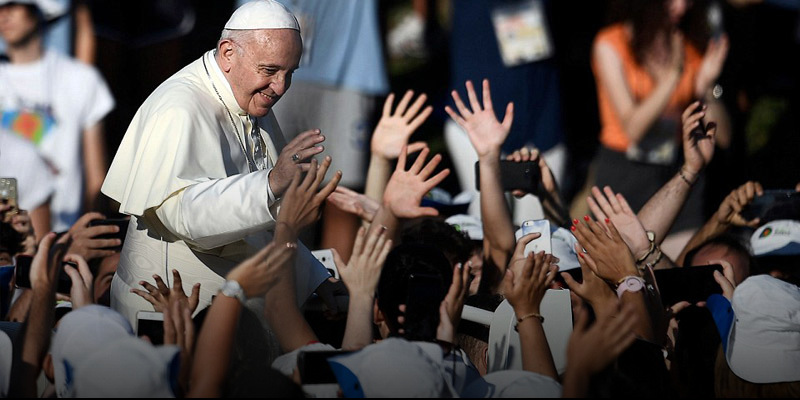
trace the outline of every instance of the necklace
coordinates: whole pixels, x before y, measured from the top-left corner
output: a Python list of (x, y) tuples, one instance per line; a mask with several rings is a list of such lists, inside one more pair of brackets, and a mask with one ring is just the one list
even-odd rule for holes
[(224, 107), (231, 123), (234, 129), (235, 135), (242, 151), (248, 163), (249, 172), (253, 172), (259, 170), (258, 166), (256, 164), (255, 160), (251, 159), (244, 145), (243, 133), (240, 138), (238, 127), (233, 118), (232, 113), (223, 99), (215, 85), (211, 76), (205, 60), (205, 54), (202, 58), (203, 65), (208, 78), (219, 100)]

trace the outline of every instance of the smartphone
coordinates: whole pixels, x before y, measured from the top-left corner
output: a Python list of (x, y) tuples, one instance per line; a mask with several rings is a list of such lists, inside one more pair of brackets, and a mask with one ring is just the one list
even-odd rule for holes
[(443, 297), (443, 284), (440, 276), (428, 274), (412, 273), (409, 278), (406, 303), (405, 320), (403, 327), (405, 332), (404, 337), (409, 340), (428, 341), (435, 341), (439, 318), (439, 307)]
[(333, 253), (331, 249), (320, 249), (322, 250), (311, 251), (312, 255), (327, 269), (331, 276), (338, 280), (340, 277), (338, 270), (334, 261)]
[(164, 341), (163, 313), (159, 312), (137, 311), (136, 334), (138, 337), (147, 336), (153, 345), (163, 345)]
[(96, 236), (95, 239), (119, 239), (122, 243), (118, 246), (107, 247), (106, 249), (117, 251), (121, 251), (127, 231), (129, 223), (129, 218), (120, 218), (118, 219), (101, 219), (91, 220), (88, 225), (90, 227), (106, 225), (116, 225), (119, 229), (119, 231), (115, 233), (104, 234)]
[(0, 178), (0, 198), (4, 203), (9, 204), (13, 207), (11, 211), (13, 214), (18, 208), (18, 199), (17, 182), (16, 178), (3, 177), (5, 178)]
[(718, 294), (722, 293), (722, 289), (713, 277), (713, 272), (718, 271), (722, 272), (723, 268), (718, 264), (705, 265), (657, 270), (654, 271), (655, 278), (659, 289), (663, 306), (668, 307), (681, 301), (687, 301), (693, 304), (702, 301), (706, 301), (711, 294)]
[[(704, 118), (700, 118), (698, 126), (693, 129), (690, 134), (694, 140), (699, 140), (707, 136), (706, 129), (706, 125), (704, 121)], [(703, 111), (704, 103), (701, 101), (699, 106), (697, 108), (693, 113), (694, 114), (698, 113)]]
[[(33, 257), (26, 255), (17, 255), (15, 264), (16, 268), (16, 287), (29, 289), (31, 288), (30, 273)], [(78, 268), (77, 264), (70, 262), (63, 262), (62, 266), (59, 271), (57, 286), (56, 291), (62, 294), (69, 295), (71, 290), (72, 281), (68, 274), (64, 270), (63, 266), (69, 265), (77, 269)]]
[[(522, 190), (528, 193), (535, 193), (541, 180), (541, 173), (538, 164), (532, 161), (522, 162), (517, 162), (509, 160), (500, 160), (500, 167), (501, 184), (504, 191)], [(476, 190), (480, 191), (480, 162), (476, 162), (475, 166), (476, 186)]]
[(543, 251), (547, 254), (552, 254), (551, 233), (549, 220), (545, 219), (539, 220), (527, 220), (523, 222), (521, 228), (522, 232), (522, 236), (536, 232), (540, 233), (540, 237), (529, 242), (526, 246), (524, 252), (524, 256), (526, 256), (532, 252), (536, 253)]
[(800, 193), (792, 189), (785, 189), (783, 190), (765, 190), (762, 196), (756, 196), (750, 204), (743, 209), (741, 213), (742, 217), (748, 220), (759, 218), (762, 224), (779, 219), (785, 219), (800, 220)]

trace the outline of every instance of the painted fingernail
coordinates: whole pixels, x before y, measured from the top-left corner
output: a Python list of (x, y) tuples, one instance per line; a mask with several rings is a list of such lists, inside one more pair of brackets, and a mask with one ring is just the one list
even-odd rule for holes
[(605, 222), (608, 223), (611, 221), (607, 218), (605, 218)]
[(588, 222), (590, 218), (588, 217), (590, 216), (586, 215), (583, 217), (584, 220)]
[(576, 225), (579, 223), (578, 219), (573, 219), (573, 224)]
[(583, 253), (580, 253), (578, 254), (581, 258), (585, 258), (585, 257)]
[(570, 229), (573, 231), (577, 230), (576, 229), (576, 226), (572, 225)]

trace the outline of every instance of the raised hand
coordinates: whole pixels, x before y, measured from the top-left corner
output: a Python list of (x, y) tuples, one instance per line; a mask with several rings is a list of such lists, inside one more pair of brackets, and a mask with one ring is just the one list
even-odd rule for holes
[(89, 221), (100, 219), (105, 219), (104, 215), (96, 212), (84, 213), (68, 231), (73, 241), (68, 252), (73, 254), (77, 254), (88, 260), (110, 256), (116, 253), (114, 250), (107, 249), (110, 247), (119, 246), (122, 242), (118, 239), (98, 239), (97, 237), (101, 235), (119, 232), (119, 227), (115, 225), (107, 225), (89, 226)]
[(169, 305), (163, 311), (164, 345), (177, 345), (180, 349), (181, 365), (179, 373), (178, 382), (183, 393), (187, 393), (189, 388), (189, 382), (195, 342), (196, 338), (194, 324), (191, 317), (193, 310), (187, 302), (183, 301), (170, 301)]
[(737, 280), (736, 280), (733, 266), (729, 262), (722, 260), (717, 260), (716, 262), (723, 266), (723, 272), (715, 271), (712, 273), (715, 280), (720, 286), (723, 292), (723, 296), (730, 301), (732, 301), (732, 297), (735, 289)]
[(430, 115), (433, 109), (431, 105), (420, 111), (427, 98), (426, 94), (420, 94), (409, 108), (408, 105), (414, 95), (414, 91), (408, 90), (398, 104), (396, 109), (392, 113), (392, 106), (395, 99), (394, 93), (390, 93), (385, 102), (382, 115), (373, 133), (371, 141), (371, 153), (388, 160), (392, 160), (398, 157), (403, 146), (409, 145), (409, 152), (418, 151), (426, 145), (422, 142), (408, 144), (409, 138)]
[(618, 231), (628, 247), (637, 259), (643, 257), (649, 250), (650, 244), (645, 230), (641, 222), (632, 210), (623, 196), (619, 193), (615, 194), (609, 186), (605, 186), (602, 193), (595, 185), (591, 190), (592, 196), (587, 197), (587, 202), (590, 209), (594, 215), (598, 220), (610, 220)]
[(425, 161), (429, 152), (427, 148), (422, 150), (409, 170), (406, 170), (407, 146), (401, 151), (396, 168), (385, 188), (383, 199), (384, 205), (388, 206), (393, 215), (398, 218), (415, 218), (425, 216), (438, 216), (438, 211), (431, 207), (420, 207), (422, 197), (444, 180), (449, 173), (449, 169), (444, 169), (434, 176), (430, 177), (442, 159), (441, 155), (436, 155), (425, 165)]
[[(633, 329), (637, 322), (637, 317), (631, 305), (623, 305), (617, 317), (598, 320), (590, 326), (588, 313), (586, 309), (582, 309), (576, 317), (573, 330), (567, 346), (567, 374), (575, 376), (590, 376), (601, 371), (634, 342), (635, 336)], [(565, 376), (565, 396), (567, 393), (567, 380)]]
[(635, 265), (631, 252), (610, 220), (606, 220), (605, 228), (585, 215), (583, 224), (574, 219), (572, 230), (580, 245), (587, 251), (578, 253), (580, 257), (584, 258), (588, 267), (598, 276), (610, 283), (616, 285), (623, 278), (627, 276), (639, 276), (639, 272)]
[(516, 243), (514, 251), (508, 263), (508, 268), (518, 275), (520, 274), (528, 258), (525, 252), (525, 248), (528, 243), (540, 237), (542, 235), (538, 232), (534, 232), (521, 237)]
[(287, 266), (296, 251), (297, 245), (293, 242), (279, 242), (274, 240), (263, 249), (240, 264), (228, 273), (226, 279), (236, 281), (243, 289), (247, 298), (252, 298), (264, 295), (282, 280), (293, 279), (292, 272)]
[(726, 59), (729, 47), (729, 41), (727, 35), (723, 35), (718, 39), (710, 39), (695, 79), (695, 94), (696, 98), (703, 98), (708, 90), (713, 86), (720, 74)]
[(520, 271), (516, 273), (512, 268), (507, 269), (503, 282), (504, 294), (515, 311), (518, 318), (530, 314), (539, 314), (541, 302), (546, 291), (554, 279), (558, 270), (557, 266), (551, 264), (552, 255), (540, 252), (536, 254), (531, 253), (526, 257), (525, 262)]
[(502, 122), (498, 121), (493, 108), (491, 97), (489, 80), (483, 79), (483, 107), (479, 102), (471, 81), (466, 82), (467, 93), (471, 109), (465, 106), (457, 91), (453, 90), (451, 94), (454, 100), (458, 113), (448, 106), (444, 107), (448, 115), (466, 131), (473, 146), (480, 157), (495, 155), (499, 157), (500, 149), (510, 130), (513, 119), (513, 103), (509, 102), (506, 109), (504, 118)]
[(273, 168), (270, 172), (268, 176), (270, 187), (275, 196), (282, 197), (289, 186), (298, 169), (303, 172), (309, 171), (311, 168), (310, 158), (320, 153), (325, 149), (321, 144), (325, 139), (319, 129), (316, 129), (302, 132), (287, 144), (280, 153)]
[[(590, 305), (598, 316), (605, 315), (611, 310), (615, 310), (618, 304), (618, 299), (615, 292), (611, 288), (602, 278), (598, 277), (588, 265), (585, 257), (577, 257), (581, 267), (582, 277), (581, 284), (574, 280), (570, 274), (562, 271), (561, 275), (569, 289)], [(580, 247), (576, 244), (575, 249), (578, 254), (582, 254)]]
[(741, 211), (752, 202), (755, 197), (763, 195), (764, 191), (760, 182), (749, 181), (732, 191), (723, 201), (714, 216), (719, 223), (724, 225), (745, 226), (754, 228), (760, 224), (760, 219), (756, 218), (749, 221), (742, 218)]
[(337, 171), (329, 183), (320, 189), (319, 188), (331, 163), (331, 159), (328, 155), (318, 167), (316, 160), (312, 160), (308, 171), (303, 178), (299, 170), (295, 170), (295, 174), (285, 194), (278, 217), (277, 225), (285, 224), (295, 236), (302, 229), (317, 220), (320, 214), (320, 207), (325, 200), (335, 189), (342, 177), (341, 171)]
[[(443, 322), (440, 319), (440, 327), (437, 331), (444, 329), (444, 333), (450, 329), (455, 330), (459, 325), (464, 304), (468, 295), (470, 283), (470, 270), (459, 262), (453, 269), (452, 283), (444, 299), (441, 304), (444, 308), (444, 313), (449, 317), (449, 321), (446, 321), (442, 327)], [(437, 336), (438, 339), (453, 342), (452, 338), (441, 338)], [(440, 309), (440, 316), (442, 314)]]
[(372, 298), (376, 290), (384, 262), (392, 246), (392, 240), (387, 240), (384, 229), (368, 231), (362, 226), (357, 234), (351, 258), (346, 265), (334, 249), (334, 260), (344, 283), (352, 297), (360, 295)]
[[(555, 199), (560, 199), (560, 195), (557, 183), (553, 175), (551, 170), (542, 156), (539, 150), (534, 148), (523, 147), (506, 156), (506, 160), (517, 162), (526, 162), (531, 161), (536, 162), (540, 170), (541, 181), (543, 189), (548, 193), (554, 196)], [(523, 197), (526, 193), (518, 189), (511, 192), (515, 197)]]
[(682, 171), (689, 175), (687, 179), (694, 182), (699, 174), (711, 160), (714, 153), (716, 141), (716, 123), (711, 121), (706, 121), (706, 135), (699, 138), (693, 137), (692, 130), (700, 125), (700, 119), (706, 115), (705, 110), (708, 108), (697, 101), (688, 106), (682, 115), (682, 132), (684, 159), (685, 159)]
[(137, 289), (131, 289), (130, 292), (136, 294), (153, 305), (155, 312), (162, 312), (168, 308), (170, 303), (176, 301), (184, 301), (188, 305), (190, 313), (194, 313), (199, 303), (199, 295), (201, 284), (197, 283), (192, 286), (191, 295), (187, 297), (184, 291), (182, 283), (182, 279), (177, 269), (172, 269), (173, 279), (173, 284), (171, 289), (166, 286), (162, 279), (158, 274), (154, 274), (155, 286), (145, 281), (140, 281), (139, 284), (145, 288), (145, 290)]
[(72, 304), (72, 309), (74, 310), (93, 303), (93, 286), (94, 278), (88, 265), (85, 259), (79, 255), (75, 254), (67, 254), (63, 260), (77, 264), (77, 269), (69, 265), (64, 265), (64, 270), (70, 278), (72, 283), (70, 294), (70, 300)]
[(344, 187), (338, 187), (329, 195), (327, 200), (338, 208), (344, 211), (357, 216), (361, 219), (367, 222), (372, 222), (380, 206), (378, 202), (364, 194), (359, 193)]
[(58, 274), (61, 267), (61, 264), (71, 239), (68, 233), (64, 235), (56, 241), (56, 234), (51, 232), (44, 236), (32, 261), (30, 272), (31, 289), (51, 290), (55, 291), (58, 279)]

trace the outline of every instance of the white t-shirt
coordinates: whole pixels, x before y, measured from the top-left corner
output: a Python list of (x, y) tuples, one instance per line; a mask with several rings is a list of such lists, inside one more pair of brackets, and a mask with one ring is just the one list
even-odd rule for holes
[(104, 80), (94, 68), (53, 51), (46, 51), (42, 59), (32, 63), (22, 64), (1, 63), (0, 71), (0, 129), (17, 135), (33, 143), (53, 169), (55, 177), (55, 192), (51, 201), (51, 211), (54, 231), (67, 230), (80, 216), (84, 188), (82, 150), (83, 132), (97, 123), (114, 107), (114, 100)]
[(17, 178), (17, 191), (19, 207), (25, 210), (32, 210), (44, 204), (52, 195), (54, 191), (54, 178), (50, 168), (33, 145), (29, 142), (17, 136), (0, 130), (0, 178)]

